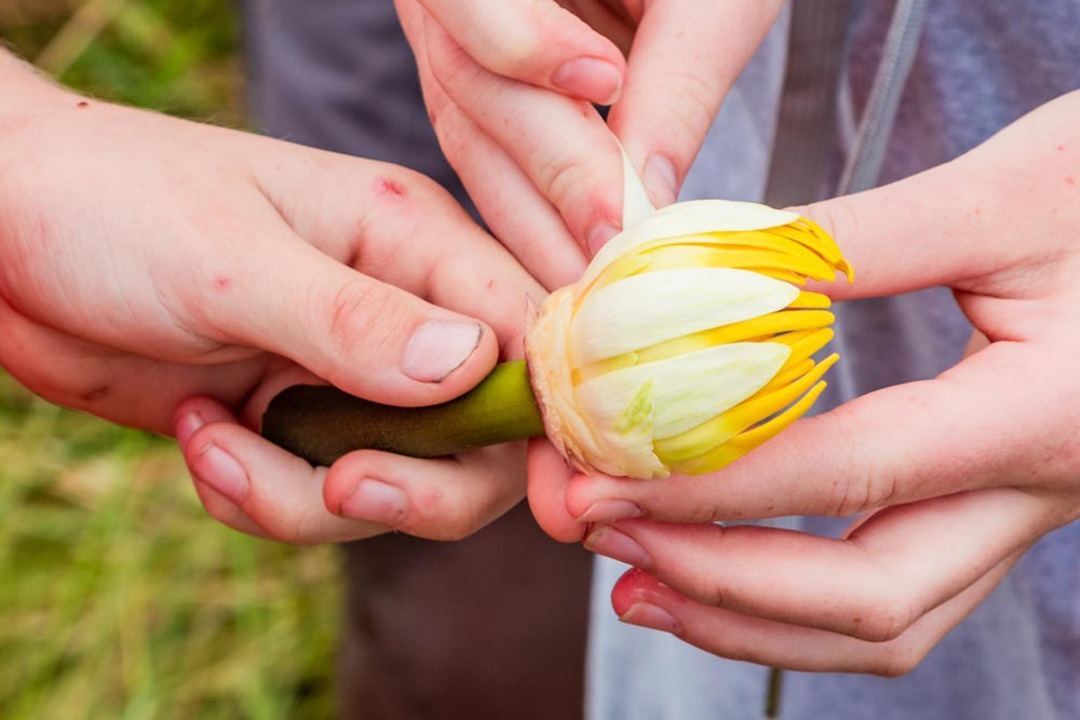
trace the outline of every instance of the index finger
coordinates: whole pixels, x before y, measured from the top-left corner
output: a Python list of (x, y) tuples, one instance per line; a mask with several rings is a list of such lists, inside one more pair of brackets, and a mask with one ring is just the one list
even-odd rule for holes
[(629, 59), (626, 85), (619, 101), (612, 109), (609, 122), (648, 187), (654, 203), (662, 206), (675, 201), (679, 186), (699, 150), (727, 92), (775, 20), (782, 3), (774, 1), (700, 2), (693, 0), (671, 0), (646, 4)]

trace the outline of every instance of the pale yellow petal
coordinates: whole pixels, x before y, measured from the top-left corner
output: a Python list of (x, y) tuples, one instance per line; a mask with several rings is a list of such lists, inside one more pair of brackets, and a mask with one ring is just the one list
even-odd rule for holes
[(656, 211), (648, 195), (643, 182), (637, 173), (625, 151), (620, 144), (620, 150), (623, 162), (623, 178), (624, 182), (622, 228), (628, 228), (636, 226)]
[(763, 342), (722, 345), (668, 359), (614, 371), (587, 381), (576, 387), (576, 405), (592, 427), (636, 428), (638, 417), (648, 415), (654, 439), (672, 437), (698, 425), (752, 396), (769, 382), (788, 358), (791, 349), (780, 343)]
[(750, 271), (722, 268), (693, 268), (652, 272), (626, 278), (587, 295), (575, 315), (570, 336), (571, 366), (576, 369), (589, 363), (648, 347), (686, 335), (762, 316), (784, 308), (798, 297), (800, 291), (794, 286)]

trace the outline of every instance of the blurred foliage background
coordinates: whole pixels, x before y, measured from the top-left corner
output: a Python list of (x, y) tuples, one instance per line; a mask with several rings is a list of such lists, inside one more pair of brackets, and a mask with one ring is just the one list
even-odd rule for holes
[[(218, 525), (199, 506), (175, 446), (167, 440), (120, 428), (37, 401), (0, 372), (0, 718), (9, 719), (323, 718), (333, 716), (332, 670), (339, 619), (340, 576), (334, 548), (298, 549), (252, 539)], [(0, 0), (0, 40), (65, 83), (99, 97), (234, 126), (244, 125), (237, 29), (232, 5), (224, 0)]]

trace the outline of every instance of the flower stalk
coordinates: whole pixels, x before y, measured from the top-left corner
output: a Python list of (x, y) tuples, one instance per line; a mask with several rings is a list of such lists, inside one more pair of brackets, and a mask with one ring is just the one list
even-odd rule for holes
[(271, 441), (315, 465), (329, 466), (343, 455), (358, 449), (372, 449), (421, 458), (445, 456), (481, 447), (544, 434), (544, 425), (531, 389), (525, 360), (500, 363), (482, 382), (464, 395), (441, 405), (406, 408), (383, 405), (361, 399), (329, 386), (293, 386), (273, 398), (262, 420), (262, 434)]

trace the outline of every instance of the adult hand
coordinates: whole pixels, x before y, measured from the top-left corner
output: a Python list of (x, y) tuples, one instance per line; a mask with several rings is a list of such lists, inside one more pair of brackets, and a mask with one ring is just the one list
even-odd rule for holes
[[(882, 389), (795, 426), (731, 466), (711, 475), (644, 481), (578, 475), (562, 488), (550, 456), (539, 452), (531, 462), (533, 509), (546, 528), (563, 539), (581, 538), (594, 551), (635, 565), (613, 588), (614, 610), (627, 622), (673, 632), (688, 642), (722, 656), (800, 670), (869, 672), (890, 675), (908, 671), (988, 594), (1022, 553), (1044, 535), (1080, 518), (1080, 383), (1074, 370), (1080, 347), (1074, 311), (1080, 301), (1080, 135), (1075, 119), (1080, 111), (1080, 92), (1045, 105), (962, 158), (895, 184), (802, 209), (832, 232), (859, 273), (855, 284), (824, 287), (839, 300), (900, 293), (937, 285), (951, 286), (963, 311), (988, 343), (939, 378)], [(711, 522), (814, 514), (858, 517), (840, 540), (757, 526), (718, 527)]]
[[(476, 0), (396, 0), (402, 23), (416, 55), (425, 98), (440, 143), (490, 228), (545, 285), (552, 289), (577, 279), (586, 259), (621, 227), (622, 163), (611, 129), (622, 143), (658, 206), (672, 202), (726, 93), (780, 11), (781, 1), (613, 0), (509, 0), (498, 4)], [(613, 104), (608, 128), (589, 103)]]
[(0, 363), (23, 384), (48, 400), (123, 424), (162, 433), (176, 432), (203, 502), (213, 516), (238, 530), (295, 542), (341, 541), (393, 530), (446, 539), (466, 535), (514, 504), (523, 495), (522, 446), (500, 447), (444, 460), (422, 461), (373, 452), (354, 453), (327, 470), (317, 469), (261, 439), (252, 429), (271, 394), (298, 381), (330, 382), (349, 392), (384, 403), (415, 405), (443, 402), (463, 392), (487, 375), (500, 353), (514, 354), (529, 295), (543, 292), (498, 243), (478, 229), (436, 184), (403, 169), (89, 100), (53, 87), (7, 55), (0, 55), (0, 79), (11, 90), (0, 106)]

